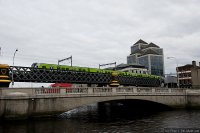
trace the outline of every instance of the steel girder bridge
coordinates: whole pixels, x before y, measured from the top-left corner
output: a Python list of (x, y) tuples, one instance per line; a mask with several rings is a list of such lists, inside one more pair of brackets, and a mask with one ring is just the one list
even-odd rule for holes
[[(29, 67), (25, 67), (11, 66), (9, 70), (9, 72), (11, 78), (12, 70), (13, 68), (13, 77), (15, 82), (32, 82), (51, 83), (72, 83), (91, 84), (111, 84), (112, 82), (112, 74), (108, 73), (95, 73), (83, 72), (71, 71), (55, 69), (50, 70), (48, 69), (42, 69)], [(116, 80), (122, 85), (136, 85), (140, 86), (142, 85), (147, 86), (151, 84), (155, 84), (155, 82), (160, 82), (147, 78), (141, 77), (121, 76), (116, 76)]]
[[(13, 66), (9, 66), (7, 69), (8, 79), (12, 80), (15, 82), (29, 82), (48, 83), (70, 83), (91, 84), (97, 84), (100, 86), (107, 85), (111, 85), (113, 82), (113, 80), (117, 81), (120, 85), (142, 86), (159, 86), (160, 84), (160, 80), (156, 79), (158, 80), (143, 77), (139, 77), (123, 76), (118, 75), (114, 77), (111, 73), (101, 73), (83, 72), (71, 71), (67, 70), (53, 69), (52, 70), (48, 69), (36, 68), (31, 67)], [(2, 68), (0, 68), (1, 69), (0, 73), (0, 77), (2, 75), (1, 70), (2, 72)]]

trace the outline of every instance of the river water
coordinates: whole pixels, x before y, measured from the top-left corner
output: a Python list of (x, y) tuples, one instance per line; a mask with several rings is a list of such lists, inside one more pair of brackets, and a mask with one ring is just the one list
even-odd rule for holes
[(57, 117), (51, 118), (45, 118), (16, 121), (1, 121), (0, 126), (0, 133), (125, 133), (123, 132), (130, 133), (141, 133), (166, 132), (170, 130), (174, 132), (182, 128), (185, 132), (185, 129), (195, 131), (199, 133), (200, 131), (198, 128), (200, 128), (200, 110), (178, 110), (158, 111), (150, 112), (147, 110), (140, 112), (123, 112), (123, 110), (116, 109), (114, 114), (108, 110), (101, 113), (96, 105), (89, 105), (91, 106), (86, 106), (70, 111), (66, 112), (62, 114)]

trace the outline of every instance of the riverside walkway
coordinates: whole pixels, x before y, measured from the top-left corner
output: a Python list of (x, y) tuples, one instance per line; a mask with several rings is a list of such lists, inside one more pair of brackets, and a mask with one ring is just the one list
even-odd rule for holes
[(88, 105), (94, 103), (104, 102), (116, 100), (122, 100), (133, 99), (149, 101), (168, 106), (176, 108), (195, 107), (200, 107), (200, 90), (177, 88), (162, 88), (156, 87), (158, 88), (146, 87), (78, 87), (73, 88), (0, 88), (0, 119), (7, 119), (26, 118), (36, 116), (42, 116), (59, 114), (76, 108), (84, 105)]

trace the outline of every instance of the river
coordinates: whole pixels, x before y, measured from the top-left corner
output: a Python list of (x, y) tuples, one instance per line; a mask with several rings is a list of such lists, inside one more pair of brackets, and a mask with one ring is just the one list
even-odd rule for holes
[(173, 131), (180, 129), (194, 129), (199, 133), (200, 123), (200, 110), (168, 110), (156, 112), (149, 112), (146, 109), (144, 112), (134, 113), (129, 112), (124, 112), (121, 110), (115, 110), (115, 113), (112, 113), (109, 111), (102, 112), (100, 113), (96, 105), (89, 105), (91, 106), (86, 106), (70, 111), (66, 112), (62, 114), (57, 117), (51, 118), (41, 118), (25, 120), (15, 121), (1, 121), (0, 126), (0, 133), (126, 133), (145, 133), (162, 132), (174, 129)]

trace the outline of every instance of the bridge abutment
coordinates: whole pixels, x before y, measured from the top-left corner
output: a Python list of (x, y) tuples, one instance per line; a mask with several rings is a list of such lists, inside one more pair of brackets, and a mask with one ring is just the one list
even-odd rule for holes
[(187, 100), (186, 99), (187, 102), (187, 108), (200, 109), (200, 89), (194, 90), (193, 88), (192, 90), (188, 90), (187, 93), (187, 98), (186, 96)]

